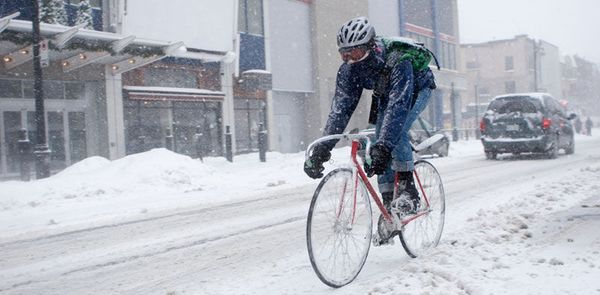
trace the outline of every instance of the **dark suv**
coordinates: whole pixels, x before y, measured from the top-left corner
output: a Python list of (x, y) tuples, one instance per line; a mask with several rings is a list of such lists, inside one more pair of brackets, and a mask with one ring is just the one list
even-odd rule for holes
[(510, 153), (517, 154), (525, 152), (540, 153), (546, 154), (548, 158), (556, 158), (560, 148), (564, 149), (566, 154), (574, 154), (574, 136), (573, 127), (570, 121), (575, 118), (575, 114), (566, 115), (562, 106), (552, 97), (548, 94), (542, 93), (526, 93), (522, 94), (513, 94), (498, 96), (491, 101), (480, 123), (481, 139), (487, 159), (495, 159), (498, 153)]

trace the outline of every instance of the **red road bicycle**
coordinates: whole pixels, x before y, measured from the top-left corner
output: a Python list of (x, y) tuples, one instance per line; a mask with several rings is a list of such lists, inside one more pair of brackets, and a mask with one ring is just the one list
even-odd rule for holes
[[(445, 212), (445, 197), (440, 175), (432, 164), (424, 160), (415, 161), (414, 176), (421, 200), (420, 207), (415, 214), (405, 216), (392, 206), (389, 213), (384, 206), (379, 195), (367, 177), (362, 164), (363, 159), (358, 155), (361, 147), (365, 148), (365, 161), (369, 162), (370, 139), (367, 134), (340, 134), (322, 137), (310, 144), (306, 152), (307, 159), (315, 144), (320, 142), (335, 139), (351, 140), (351, 162), (349, 166), (337, 168), (328, 173), (319, 184), (313, 196), (308, 213), (307, 228), (307, 246), (312, 267), (321, 281), (327, 285), (336, 288), (346, 285), (355, 279), (365, 264), (372, 240), (373, 219), (370, 200), (372, 199), (381, 213), (388, 229), (393, 229), (393, 236), (398, 235), (404, 249), (409, 256), (415, 258), (438, 244), (443, 229)], [(412, 149), (417, 151), (429, 146), (435, 137)], [(399, 188), (396, 180), (395, 187)]]

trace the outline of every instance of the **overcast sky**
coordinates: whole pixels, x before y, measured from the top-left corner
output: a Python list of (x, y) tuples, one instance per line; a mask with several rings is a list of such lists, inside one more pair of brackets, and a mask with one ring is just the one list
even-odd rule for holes
[(562, 54), (576, 54), (596, 63), (600, 64), (600, 0), (458, 0), (459, 25), (461, 43), (477, 43), (493, 40), (508, 39), (520, 34), (526, 34), (536, 39), (542, 39), (558, 46)]

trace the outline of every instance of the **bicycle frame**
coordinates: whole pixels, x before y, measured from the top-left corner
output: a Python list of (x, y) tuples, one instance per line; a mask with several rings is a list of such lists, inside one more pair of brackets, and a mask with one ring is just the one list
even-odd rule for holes
[[(352, 222), (354, 224), (354, 216), (356, 205), (356, 197), (357, 193), (358, 177), (360, 177), (369, 192), (371, 197), (375, 203), (386, 221), (392, 225), (394, 222), (392, 216), (385, 207), (377, 192), (369, 180), (362, 166), (358, 160), (358, 151), (361, 146), (361, 144), (358, 139), (365, 139), (367, 143), (365, 157), (368, 163), (369, 159), (369, 153), (371, 142), (369, 138), (366, 134), (340, 134), (336, 135), (331, 135), (320, 138), (310, 144), (306, 151), (306, 157), (307, 159), (315, 144), (324, 141), (340, 139), (348, 139), (352, 140), (351, 151), (351, 156), (352, 162), (357, 173), (356, 174), (354, 189), (353, 194), (354, 198)], [(426, 194), (419, 177), (415, 170), (413, 171), (426, 205), (426, 210), (421, 210), (415, 214), (410, 216), (406, 219), (400, 220), (400, 225), (403, 226), (420, 217), (429, 213), (430, 209), (430, 205)], [(341, 196), (340, 209), (336, 215), (339, 217), (346, 192), (345, 186)], [(394, 183), (394, 190), (396, 190), (398, 186), (398, 179), (396, 176)], [(413, 145), (413, 150), (416, 150)]]
[[(357, 173), (357, 178), (354, 183), (358, 183), (358, 177), (360, 177), (367, 188), (372, 198), (376, 204), (384, 218), (388, 223), (393, 223), (392, 217), (387, 210), (380, 199), (378, 194), (369, 180), (362, 166), (357, 158), (358, 151), (361, 145), (359, 141), (353, 139), (351, 149), (351, 155), (352, 161), (356, 169)], [(420, 217), (427, 214), (429, 210), (424, 210), (420, 212), (400, 221), (402, 226), (403, 226)], [(413, 172), (418, 183), (424, 199), (428, 209), (429, 207), (429, 202), (426, 195), (421, 182), (415, 170), (414, 172)], [(354, 189), (354, 202), (356, 202), (356, 193), (357, 187), (355, 184)], [(396, 177), (394, 185), (395, 189), (397, 188), (398, 184), (398, 178)]]

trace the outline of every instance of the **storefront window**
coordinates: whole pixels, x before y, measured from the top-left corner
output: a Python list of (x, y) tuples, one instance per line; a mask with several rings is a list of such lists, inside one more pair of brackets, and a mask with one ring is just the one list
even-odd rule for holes
[(71, 163), (77, 162), (87, 157), (86, 131), (85, 126), (85, 112), (69, 112), (68, 115), (69, 135), (70, 139), (70, 147)]
[(158, 147), (166, 147), (167, 130), (171, 130), (174, 140), (174, 148), (176, 152), (194, 157), (201, 156), (215, 156), (222, 155), (221, 106), (221, 102), (182, 102), (172, 101), (157, 102), (128, 100), (124, 102), (125, 110), (125, 122), (127, 130), (127, 144), (126, 148), (128, 154), (145, 151)]
[(27, 129), (29, 138), (32, 145), (36, 145), (37, 143), (37, 133), (36, 135), (37, 126), (35, 122), (35, 112), (33, 111), (28, 111), (26, 121), (27, 119)]
[(21, 82), (20, 80), (0, 80), (0, 98), (22, 98), (23, 94), (22, 95)]
[(262, 100), (252, 99), (236, 99), (234, 101), (236, 141), (237, 152), (243, 153), (244, 152), (252, 152), (258, 150), (258, 138), (259, 124), (262, 123), (266, 126), (265, 104)]
[(150, 68), (145, 71), (144, 76), (144, 84), (147, 86), (172, 87), (183, 88), (197, 88), (198, 82), (197, 83), (196, 73), (192, 71), (180, 69), (166, 68)]
[(65, 152), (64, 121), (62, 112), (47, 112), (48, 120), (48, 144), (51, 151), (50, 156), (50, 165), (51, 169), (61, 169), (66, 166), (65, 159), (66, 161)]
[(3, 113), (4, 121), (4, 136), (6, 152), (7, 162), (7, 166), (8, 172), (17, 172), (19, 167), (18, 156), (18, 148), (17, 144), (18, 140), (18, 133), (21, 128), (21, 113), (14, 111), (8, 111)]
[(79, 99), (83, 99), (85, 95), (85, 84), (80, 82), (66, 82), (65, 85), (65, 98), (74, 100)]
[(23, 82), (22, 80), (23, 88), (23, 97), (25, 98), (32, 99), (36, 96), (34, 96), (34, 92), (33, 81), (28, 80), (24, 80)]
[(43, 94), (45, 99), (64, 99), (64, 86), (62, 82), (44, 80), (43, 83)]
[(134, 101), (129, 104), (132, 107), (126, 107), (127, 145), (127, 154), (143, 152), (155, 148), (165, 147), (164, 143), (165, 131), (161, 123), (161, 116), (168, 108), (168, 102)]

